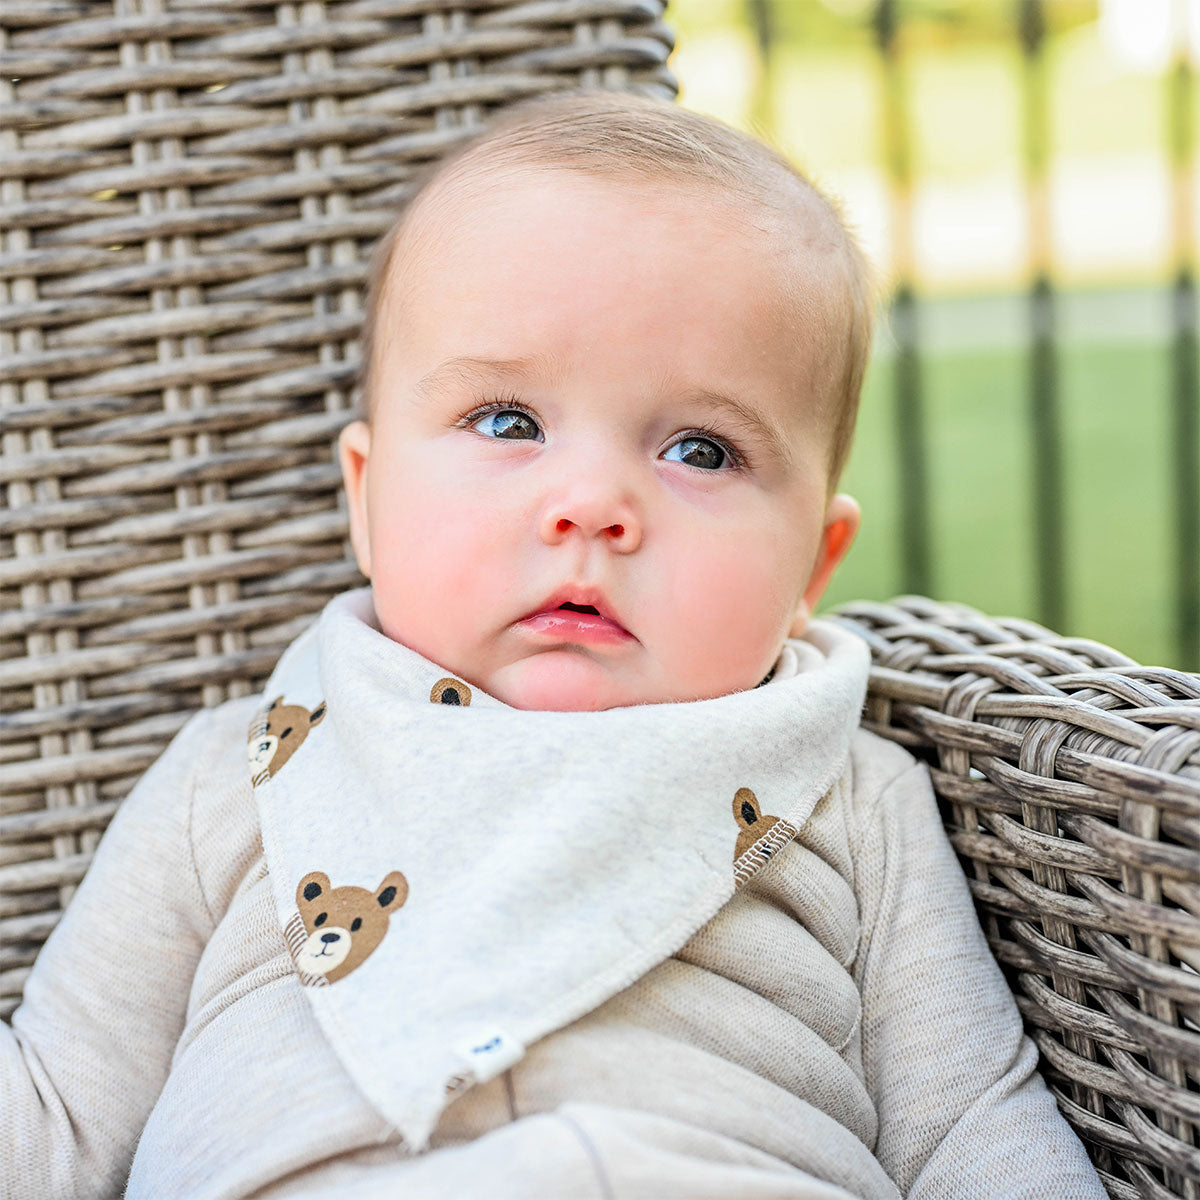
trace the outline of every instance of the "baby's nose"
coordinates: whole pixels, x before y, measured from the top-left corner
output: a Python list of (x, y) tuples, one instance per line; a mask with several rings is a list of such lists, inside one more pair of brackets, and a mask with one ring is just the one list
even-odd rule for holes
[[(557, 523), (557, 531), (563, 533), (567, 532), (572, 526), (573, 522), (567, 518), (560, 518)], [(615, 524), (609, 527), (604, 531), (616, 537), (624, 536), (624, 526), (620, 524)]]
[(615, 522), (608, 525), (602, 525), (598, 522), (577, 521), (565, 516), (551, 517), (543, 522), (542, 531), (543, 540), (550, 544), (564, 540), (572, 535), (572, 531), (577, 530), (587, 537), (598, 535), (603, 537), (614, 549), (624, 552), (632, 552), (640, 541), (640, 535), (631, 521)]
[(625, 499), (609, 491), (607, 495), (596, 492), (589, 494), (578, 494), (547, 504), (543, 511), (539, 525), (539, 533), (546, 544), (555, 544), (573, 536), (600, 537), (615, 550), (627, 553), (637, 548), (640, 541), (640, 522), (631, 504)]

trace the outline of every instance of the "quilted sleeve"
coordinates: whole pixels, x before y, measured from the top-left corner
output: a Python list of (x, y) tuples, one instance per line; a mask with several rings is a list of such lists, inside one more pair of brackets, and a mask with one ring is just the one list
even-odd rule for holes
[(210, 715), (204, 710), (190, 719), (118, 808), (73, 899), (39, 955), (10, 1026), (0, 1023), (0, 1111), (3, 1115), (1, 1198), (27, 1200), (31, 1197), (110, 1197), (122, 1193), (139, 1135), (168, 1074), (175, 1045), (182, 1029), (195, 965), (213, 927), (195, 872), (189, 832), (193, 787), (204, 758)]
[(944, 830), (926, 766), (915, 761), (884, 787), (859, 828), (855, 872), (863, 933), (854, 970), (863, 1001), (862, 1047), (867, 1086), (877, 1105), (880, 1129), (874, 1153), (909, 1200), (959, 1200), (966, 1196), (1031, 1200), (1105, 1200), (1106, 1193), (1083, 1147), (1061, 1114), (1037, 1070), (1037, 1049), (1023, 1031), (1020, 1014), (978, 922), (966, 880)]

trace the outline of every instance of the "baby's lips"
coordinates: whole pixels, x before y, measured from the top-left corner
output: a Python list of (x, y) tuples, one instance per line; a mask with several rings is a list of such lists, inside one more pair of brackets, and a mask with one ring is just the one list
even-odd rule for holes
[(628, 631), (621, 624), (599, 613), (594, 613), (586, 611), (581, 612), (561, 607), (556, 609), (543, 610), (532, 614), (523, 620), (531, 620), (537, 617), (546, 616), (559, 616), (568, 617), (577, 616), (583, 619), (585, 623), (593, 625), (601, 624), (628, 635)]
[(555, 612), (565, 604), (572, 604), (579, 608), (593, 607), (598, 615), (625, 633), (630, 632), (620, 619), (618, 615), (601, 590), (593, 586), (580, 584), (561, 587), (548, 598), (525, 616), (523, 620), (545, 613)]
[(519, 621), (517, 626), (539, 639), (612, 646), (626, 644), (637, 639), (621, 625), (600, 614), (591, 612), (577, 612), (562, 608), (555, 610), (542, 610)]

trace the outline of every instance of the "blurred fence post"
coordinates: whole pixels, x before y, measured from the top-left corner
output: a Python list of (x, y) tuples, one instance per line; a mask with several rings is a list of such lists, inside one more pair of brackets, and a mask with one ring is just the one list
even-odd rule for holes
[(1031, 285), (1029, 295), (1030, 354), (1029, 363), (1030, 446), (1034, 492), (1033, 501), (1035, 553), (1034, 569), (1038, 620), (1055, 630), (1067, 630), (1066, 574), (1067, 568), (1063, 500), (1063, 461), (1058, 390), (1058, 358), (1056, 342), (1056, 300), (1051, 281), (1052, 239), (1048, 183), (1049, 127), (1047, 108), (1047, 71), (1044, 48), (1045, 20), (1042, 0), (1021, 0), (1018, 20), (1022, 59), (1022, 137), (1029, 230)]
[(1176, 662), (1181, 669), (1200, 670), (1200, 385), (1197, 362), (1197, 301), (1195, 276), (1194, 175), (1196, 168), (1193, 73), (1189, 59), (1185, 3), (1175, 4), (1175, 57), (1167, 78), (1168, 137), (1171, 174), (1173, 283), (1171, 293), (1172, 353), (1172, 408), (1170, 457), (1173, 463), (1175, 530), (1175, 568), (1177, 645)]
[(899, 527), (902, 544), (901, 571), (902, 588), (906, 592), (931, 595), (935, 586), (931, 568), (928, 480), (919, 343), (917, 303), (914, 289), (913, 204), (912, 169), (906, 84), (896, 45), (897, 22), (895, 0), (879, 0), (874, 10), (874, 32), (882, 60), (884, 81), (882, 123), (891, 208), (893, 263), (896, 284), (890, 307), (890, 328), (896, 343), (894, 373), (896, 440), (899, 453)]
[(748, 0), (749, 19), (756, 36), (759, 69), (751, 99), (751, 124), (754, 132), (762, 138), (773, 142), (775, 134), (773, 48), (775, 37), (774, 24), (768, 0)]

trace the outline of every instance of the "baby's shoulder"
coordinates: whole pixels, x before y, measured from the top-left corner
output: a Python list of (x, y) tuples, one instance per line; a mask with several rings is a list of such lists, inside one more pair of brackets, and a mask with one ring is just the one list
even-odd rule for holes
[(232, 792), (247, 798), (252, 793), (251, 778), (247, 755), (247, 746), (251, 725), (263, 706), (261, 694), (231, 699), (215, 707), (199, 710), (190, 720), (197, 726), (191, 748), (193, 766), (198, 772), (194, 783), (196, 798), (211, 800)]
[(247, 744), (250, 726), (255, 715), (262, 707), (261, 695), (233, 698), (214, 707), (197, 710), (189, 719), (177, 737), (178, 748), (173, 744), (167, 753), (180, 753), (186, 756), (186, 766), (193, 774), (192, 786), (197, 797), (206, 797), (233, 789), (248, 791), (251, 777), (247, 764)]
[(199, 710), (192, 718), (205, 723), (205, 736), (213, 746), (223, 745), (235, 748), (244, 755), (250, 725), (253, 717), (263, 706), (263, 697), (258, 693), (247, 696), (234, 698), (213, 707)]
[(210, 906), (216, 915), (224, 910), (231, 895), (262, 855), (261, 830), (247, 755), (248, 733), (254, 717), (262, 708), (262, 696), (256, 695), (229, 700), (213, 708), (200, 710), (192, 719), (196, 726), (189, 767), (192, 772), (190, 828), (194, 864)]
[(879, 797), (898, 778), (919, 765), (919, 760), (903, 746), (859, 725), (852, 735), (847, 767), (849, 779), (848, 798), (853, 809), (862, 814), (874, 807)]

